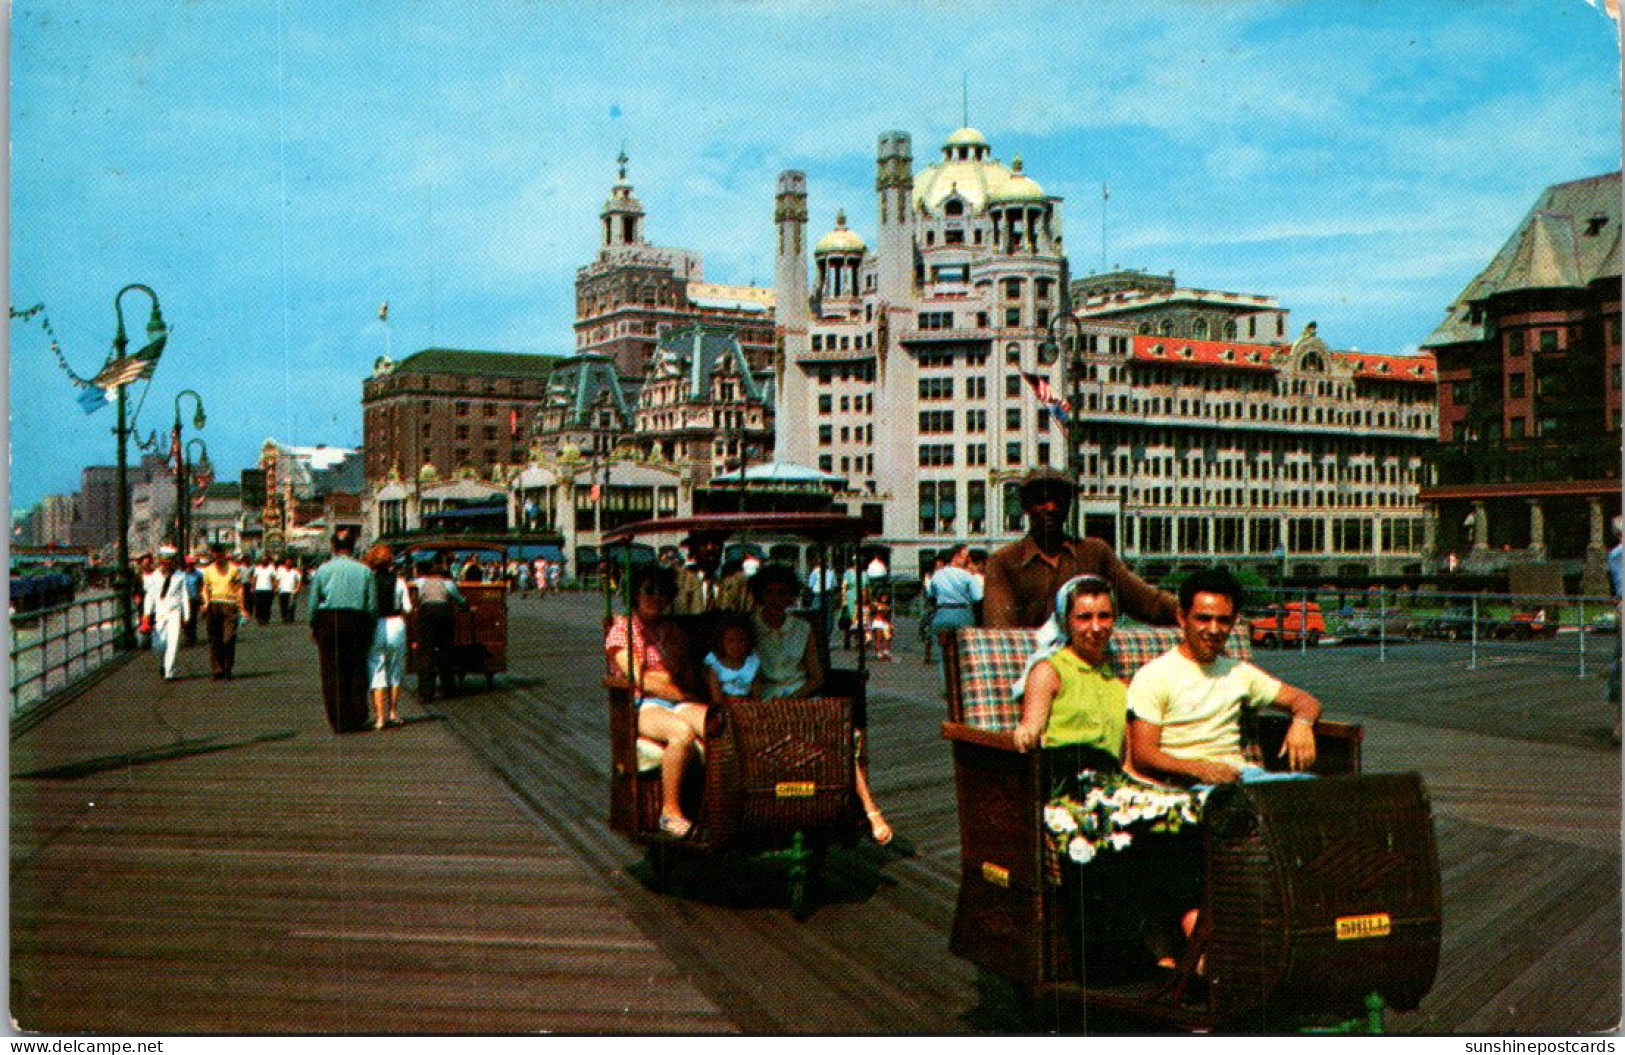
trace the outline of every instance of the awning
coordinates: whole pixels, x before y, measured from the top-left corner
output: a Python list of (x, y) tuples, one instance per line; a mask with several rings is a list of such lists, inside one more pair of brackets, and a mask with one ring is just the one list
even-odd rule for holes
[(507, 503), (471, 506), (423, 514), (423, 520), (449, 519), (456, 520), (462, 520), (501, 516), (505, 518), (507, 513)]

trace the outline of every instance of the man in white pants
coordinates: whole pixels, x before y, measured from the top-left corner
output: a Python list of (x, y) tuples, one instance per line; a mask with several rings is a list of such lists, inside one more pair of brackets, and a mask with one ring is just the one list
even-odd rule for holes
[(154, 649), (159, 655), (165, 680), (175, 680), (174, 672), (184, 623), (189, 616), (190, 606), (185, 575), (176, 568), (177, 549), (165, 545), (159, 551), (160, 568), (148, 578), (143, 604), (143, 622), (150, 623)]

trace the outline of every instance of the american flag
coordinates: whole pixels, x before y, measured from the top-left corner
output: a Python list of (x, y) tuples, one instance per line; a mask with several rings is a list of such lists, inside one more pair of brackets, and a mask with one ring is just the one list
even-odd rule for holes
[(157, 361), (156, 355), (148, 357), (138, 353), (135, 355), (120, 357), (108, 363), (92, 381), (95, 386), (103, 389), (110, 390), (151, 376)]
[(1023, 376), (1033, 391), (1038, 401), (1046, 406), (1053, 417), (1063, 425), (1067, 424), (1072, 409), (1068, 401), (1060, 397), (1046, 378), (1039, 374), (1023, 372)]

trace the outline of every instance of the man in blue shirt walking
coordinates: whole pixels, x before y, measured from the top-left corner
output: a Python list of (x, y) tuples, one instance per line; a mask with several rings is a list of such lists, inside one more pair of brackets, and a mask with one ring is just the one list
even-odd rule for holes
[(332, 543), (333, 557), (319, 568), (311, 579), (309, 605), (312, 637), (318, 647), (324, 703), (328, 720), (335, 733), (358, 731), (372, 727), (368, 699), (367, 656), (375, 633), (378, 611), (375, 574), (353, 558), (357, 531), (343, 526), (335, 531)]

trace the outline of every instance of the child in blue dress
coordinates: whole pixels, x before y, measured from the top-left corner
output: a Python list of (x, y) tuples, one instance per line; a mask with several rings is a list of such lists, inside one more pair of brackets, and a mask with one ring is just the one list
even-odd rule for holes
[(705, 676), (712, 704), (720, 704), (732, 699), (759, 697), (763, 686), (762, 663), (755, 649), (755, 632), (751, 621), (742, 614), (726, 613), (719, 618), (714, 632), (713, 649), (704, 658)]

